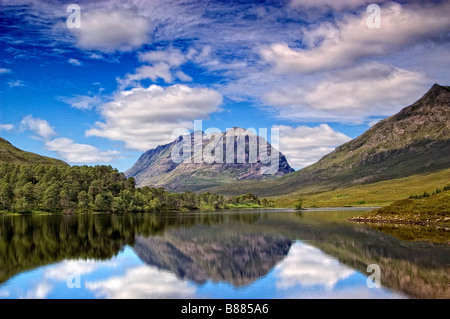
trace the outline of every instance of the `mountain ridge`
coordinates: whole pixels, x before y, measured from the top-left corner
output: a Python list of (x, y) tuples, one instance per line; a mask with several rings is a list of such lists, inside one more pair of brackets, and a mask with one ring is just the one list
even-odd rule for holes
[(260, 196), (277, 196), (302, 191), (309, 193), (331, 190), (341, 187), (369, 183), (396, 178), (427, 172), (431, 172), (450, 167), (450, 87), (435, 84), (420, 99), (391, 116), (380, 121), (358, 137), (338, 147), (332, 152), (326, 155), (314, 164), (295, 172), (271, 181), (264, 181), (258, 184), (247, 181), (235, 183), (232, 188), (222, 187), (215, 187), (207, 190), (224, 195), (233, 195), (250, 192)]
[[(185, 136), (180, 136), (169, 144), (161, 145), (142, 154), (133, 166), (124, 173), (128, 177), (134, 177), (138, 186), (164, 187), (169, 190), (177, 192), (188, 191), (200, 191), (206, 188), (234, 182), (238, 180), (256, 179), (260, 180), (284, 175), (294, 171), (290, 166), (283, 154), (278, 153), (278, 166), (275, 174), (266, 174), (265, 170), (269, 169), (272, 162), (265, 161), (261, 152), (252, 159), (250, 149), (252, 141), (256, 151), (262, 145), (267, 145), (267, 155), (272, 157), (272, 146), (263, 138), (247, 130), (240, 128), (233, 128), (225, 132), (206, 135), (202, 132), (192, 133)], [(177, 164), (173, 159), (180, 154), (180, 147), (177, 143), (185, 143), (191, 153), (186, 156), (183, 152), (184, 160), (180, 159)], [(232, 142), (234, 147), (231, 155), (227, 151), (227, 138), (233, 138)], [(244, 136), (244, 143), (239, 148), (237, 140)], [(207, 161), (208, 152), (213, 155), (214, 162)], [(229, 155), (235, 157), (228, 159)]]
[(28, 165), (63, 165), (67, 166), (70, 165), (61, 160), (45, 156), (40, 155), (30, 152), (22, 150), (16, 147), (11, 143), (7, 140), (0, 137), (0, 164), (3, 163), (19, 164)]

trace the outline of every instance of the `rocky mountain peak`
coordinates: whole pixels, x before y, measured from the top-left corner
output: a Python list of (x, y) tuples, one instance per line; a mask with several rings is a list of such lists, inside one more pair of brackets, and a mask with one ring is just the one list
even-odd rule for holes
[(135, 177), (138, 186), (164, 187), (173, 191), (198, 190), (240, 180), (272, 178), (282, 176), (294, 171), (288, 163), (285, 157), (274, 148), (262, 137), (249, 130), (235, 126), (225, 132), (208, 134), (198, 131), (184, 136), (180, 136), (170, 143), (145, 152), (138, 160), (125, 174), (129, 177)]

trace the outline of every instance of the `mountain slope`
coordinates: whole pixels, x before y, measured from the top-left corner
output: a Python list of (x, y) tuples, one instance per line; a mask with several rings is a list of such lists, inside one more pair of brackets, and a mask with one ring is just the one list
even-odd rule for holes
[(206, 237), (199, 235), (193, 238), (177, 237), (177, 232), (171, 232), (163, 236), (147, 237), (137, 236), (133, 249), (142, 261), (149, 265), (172, 272), (179, 278), (191, 280), (197, 283), (203, 284), (209, 280), (216, 282), (226, 282), (238, 286), (249, 284), (268, 273), (280, 260), (286, 256), (292, 244), (291, 240), (285, 237), (254, 234), (237, 234), (233, 232), (223, 233), (219, 236), (212, 234)]
[(367, 131), (353, 140), (340, 146), (313, 165), (278, 179), (260, 183), (245, 182), (234, 184), (232, 188), (220, 187), (210, 189), (210, 191), (228, 195), (251, 192), (261, 196), (273, 196), (287, 194), (301, 190), (305, 193), (311, 193), (335, 189), (341, 187), (374, 182), (440, 170), (450, 167), (450, 87), (435, 84), (423, 97), (411, 105), (403, 109), (398, 113), (377, 123)]
[(0, 163), (22, 164), (29, 165), (56, 165), (60, 166), (68, 164), (60, 160), (52, 158), (21, 150), (15, 147), (8, 141), (0, 137)]
[[(145, 152), (131, 168), (125, 172), (127, 177), (134, 177), (138, 186), (164, 187), (171, 191), (197, 191), (207, 188), (230, 183), (240, 180), (258, 180), (282, 176), (294, 171), (289, 165), (283, 155), (279, 153), (278, 159), (279, 165), (275, 168), (276, 174), (264, 174), (264, 170), (269, 168), (271, 163), (265, 163), (259, 155), (254, 162), (249, 159), (250, 153), (249, 148), (250, 140), (256, 141), (260, 145), (267, 143), (268, 152), (271, 156), (271, 145), (264, 139), (242, 128), (234, 128), (224, 133), (215, 134), (214, 137), (200, 133), (198, 141), (193, 133), (187, 136), (182, 136), (170, 143)], [(187, 161), (180, 163), (174, 163), (172, 154), (178, 154), (179, 143), (187, 143), (192, 151), (190, 156), (186, 157)], [(234, 157), (227, 161), (226, 141), (228, 137), (233, 137), (234, 149)], [(219, 152), (221, 148), (223, 156), (216, 155), (223, 160), (209, 163), (205, 160), (209, 149), (211, 154)], [(246, 136), (244, 149), (237, 146), (237, 138)], [(195, 158), (200, 158), (200, 162), (196, 163)], [(238, 162), (238, 157), (246, 160)]]

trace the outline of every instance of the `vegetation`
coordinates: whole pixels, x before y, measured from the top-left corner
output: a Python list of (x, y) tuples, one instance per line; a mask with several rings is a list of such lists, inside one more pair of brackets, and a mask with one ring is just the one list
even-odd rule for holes
[(250, 194), (227, 198), (221, 195), (209, 193), (197, 194), (191, 192), (179, 193), (170, 193), (161, 188), (136, 188), (134, 178), (127, 178), (121, 173), (109, 166), (72, 166), (18, 165), (6, 164), (0, 164), (0, 210), (19, 213), (44, 212), (129, 212), (148, 212), (178, 210), (205, 209), (222, 209), (236, 206), (257, 207), (268, 206), (270, 202)]
[(346, 187), (350, 185), (363, 185), (421, 174), (439, 171), (450, 167), (450, 133), (445, 128), (450, 124), (449, 112), (450, 87), (435, 84), (423, 97), (411, 105), (402, 109), (399, 113), (380, 121), (358, 137), (338, 147), (332, 152), (324, 156), (317, 162), (309, 166), (279, 178), (262, 181), (242, 181), (208, 189), (209, 191), (225, 195), (233, 195), (250, 192), (259, 196), (282, 196), (288, 194), (294, 196), (323, 192)]
[(24, 151), (17, 148), (3, 138), (0, 138), (0, 163), (6, 163), (28, 165), (47, 165), (68, 166), (68, 164), (60, 160), (48, 157), (43, 156), (29, 152)]
[[(266, 245), (272, 243), (285, 243), (284, 239), (303, 240), (305, 244), (314, 246), (348, 266), (366, 274), (367, 265), (373, 263), (379, 264), (382, 270), (382, 285), (416, 298), (450, 298), (448, 265), (450, 261), (447, 246), (424, 243), (406, 242), (372, 229), (345, 220), (352, 212), (332, 212), (328, 211), (297, 214), (288, 213), (202, 214), (166, 213), (150, 214), (146, 213), (126, 214), (78, 214), (68, 215), (56, 214), (44, 217), (36, 215), (10, 216), (0, 215), (0, 283), (25, 270), (67, 259), (85, 259), (106, 260), (117, 254), (125, 245), (132, 246), (137, 253), (140, 249), (136, 244), (141, 236), (157, 243), (154, 256), (166, 266), (165, 270), (186, 271), (187, 266), (193, 264), (199, 269), (208, 266), (207, 273), (210, 278), (222, 277), (222, 281), (229, 281), (229, 272), (233, 271), (233, 278), (256, 278), (247, 276), (258, 271), (260, 276), (264, 275), (268, 268), (258, 268), (264, 260), (264, 267), (272, 267), (267, 261), (270, 256), (282, 257), (280, 246)], [(244, 245), (257, 248), (243, 258), (236, 258), (235, 248)], [(211, 259), (207, 249), (212, 249), (223, 257)], [(176, 263), (180, 257), (187, 256), (180, 265)], [(183, 249), (189, 249), (189, 253), (183, 253)], [(161, 250), (162, 246), (173, 249)], [(153, 265), (162, 266), (154, 260)], [(187, 279), (185, 271), (181, 277)]]
[(336, 207), (353, 206), (374, 207), (387, 206), (398, 200), (407, 198), (412, 195), (419, 194), (423, 195), (425, 192), (429, 194), (436, 192), (436, 188), (442, 188), (442, 185), (449, 183), (450, 169), (446, 169), (441, 171), (425, 174), (420, 174), (402, 178), (362, 185), (340, 188), (330, 191), (321, 191), (318, 189), (310, 189), (311, 192), (305, 190), (285, 196), (271, 197), (274, 202), (275, 207), (294, 207), (300, 195), (303, 200), (303, 207)]
[(371, 223), (370, 226), (375, 229), (382, 232), (389, 234), (405, 241), (426, 241), (450, 245), (450, 241), (448, 228), (444, 227), (427, 225), (427, 226), (422, 225), (400, 224), (388, 223), (390, 224), (382, 223)]
[(302, 210), (303, 208), (303, 201), (300, 197), (296, 203), (295, 202), (294, 209), (297, 210)]
[(438, 188), (430, 194), (426, 191), (419, 195), (412, 195), (408, 198), (396, 201), (389, 205), (360, 216), (349, 219), (358, 222), (368, 223), (373, 228), (392, 235), (403, 240), (411, 241), (422, 240), (426, 240), (432, 242), (450, 244), (448, 227), (450, 224), (450, 185), (446, 185), (443, 189)]
[(429, 193), (425, 192), (421, 195), (410, 196), (410, 198), (399, 200), (389, 205), (373, 211), (367, 214), (353, 219), (369, 222), (383, 222), (404, 223), (425, 224), (450, 225), (450, 184), (442, 189), (439, 188), (430, 195)]

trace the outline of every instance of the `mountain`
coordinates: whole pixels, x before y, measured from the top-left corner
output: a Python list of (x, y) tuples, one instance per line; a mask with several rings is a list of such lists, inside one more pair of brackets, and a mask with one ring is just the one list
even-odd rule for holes
[(33, 153), (24, 151), (14, 147), (11, 143), (4, 139), (0, 137), (0, 164), (3, 163), (21, 164), (30, 165), (56, 165), (60, 166), (68, 164), (60, 160), (48, 157), (43, 156)]
[[(294, 171), (289, 165), (284, 155), (278, 152), (272, 152), (272, 146), (263, 138), (241, 128), (234, 128), (225, 132), (206, 135), (202, 132), (198, 132), (185, 136), (181, 136), (169, 144), (159, 146), (144, 153), (130, 169), (125, 172), (127, 177), (135, 177), (137, 186), (164, 187), (171, 191), (180, 192), (189, 190), (195, 191), (226, 184), (241, 180), (259, 180), (272, 178), (285, 175)], [(265, 145), (267, 146), (266, 157), (258, 149)], [(227, 152), (227, 144), (232, 145), (227, 141), (232, 141), (233, 147), (228, 148), (233, 154)], [(174, 158), (181, 155), (185, 156), (178, 160)]]
[(170, 271), (180, 278), (191, 280), (197, 283), (202, 284), (210, 280), (214, 282), (226, 282), (238, 286), (247, 285), (266, 275), (278, 262), (286, 256), (292, 244), (291, 240), (284, 237), (255, 234), (242, 234), (230, 232), (219, 237), (214, 235), (206, 237), (202, 236), (177, 238), (176, 234), (165, 234), (165, 236), (147, 237), (137, 236), (133, 249), (142, 261), (151, 266)]
[(369, 183), (436, 171), (450, 167), (450, 87), (435, 84), (424, 96), (411, 105), (404, 108), (398, 113), (379, 122), (357, 138), (340, 146), (314, 164), (305, 168), (278, 179), (256, 183), (248, 181), (236, 183), (231, 187), (216, 187), (208, 190), (221, 194), (231, 195), (251, 192), (261, 196), (274, 196), (300, 192), (304, 194), (313, 193), (349, 186)]

